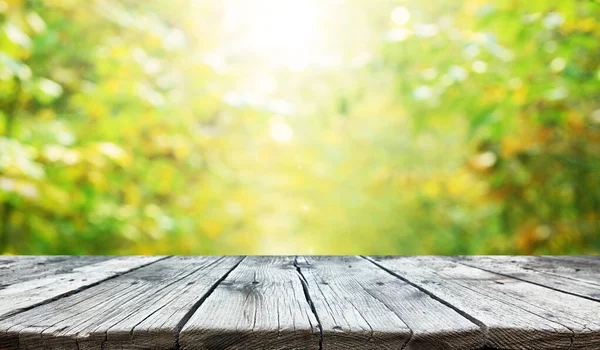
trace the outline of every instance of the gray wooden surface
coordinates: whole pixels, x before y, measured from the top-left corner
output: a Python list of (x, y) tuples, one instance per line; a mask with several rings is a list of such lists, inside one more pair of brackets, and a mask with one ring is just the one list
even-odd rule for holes
[(438, 350), (445, 349), (600, 349), (600, 261), (599, 257), (503, 256), (436, 257), (281, 256), (115, 257), (26, 257), (0, 256), (0, 350), (37, 349), (190, 349), (279, 349), (313, 349), (317, 350), (376, 349)]

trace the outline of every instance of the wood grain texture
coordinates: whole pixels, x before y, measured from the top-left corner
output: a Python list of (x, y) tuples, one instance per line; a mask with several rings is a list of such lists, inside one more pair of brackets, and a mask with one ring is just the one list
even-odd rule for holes
[(237, 257), (173, 257), (155, 263), (107, 281), (73, 295), (55, 301), (0, 321), (0, 329), (4, 330), (4, 336), (0, 335), (0, 349), (3, 344), (18, 344), (18, 349), (77, 349), (81, 350), (94, 349), (171, 349), (175, 347), (180, 324), (188, 314), (194, 311), (195, 305), (242, 259)]
[(466, 256), (453, 259), (460, 263), (536, 284), (567, 293), (600, 301), (600, 265), (585, 260), (581, 261), (565, 260), (558, 264), (555, 260), (542, 257), (528, 256)]
[(111, 257), (103, 256), (4, 256), (0, 256), (0, 290), (5, 288), (12, 284), (24, 282), (33, 279), (39, 279), (53, 275), (70, 272), (75, 268), (111, 259)]
[(564, 255), (562, 256), (540, 256), (543, 258), (547, 259), (551, 259), (563, 261), (570, 261), (588, 263), (594, 263), (599, 264), (600, 262), (600, 256), (596, 255), (579, 256), (569, 255)]
[(553, 256), (535, 257), (286, 257), (55, 257), (0, 257), (0, 350), (75, 349), (79, 350), (206, 349), (233, 350), (249, 349), (282, 350), (302, 349), (339, 350), (355, 349), (444, 350), (478, 349), (529, 350), (564, 349), (581, 350), (600, 349), (600, 259), (596, 257)]
[(560, 292), (533, 284), (456, 263), (442, 257), (398, 257), (392, 258), (376, 257), (374, 261), (465, 314), (487, 327), (487, 346), (498, 349), (600, 349), (600, 303)]
[(433, 299), (416, 288), (384, 271), (370, 262), (359, 257), (300, 257), (297, 264), (306, 281), (309, 293), (323, 330), (323, 349), (405, 349), (409, 350), (468, 349), (481, 349), (484, 344), (484, 337), (481, 328), (465, 318), (452, 309)]
[(200, 306), (183, 328), (179, 337), (180, 348), (188, 350), (203, 349), (241, 350), (250, 349), (319, 349), (320, 334), (317, 320), (304, 294), (301, 278), (294, 265), (294, 257), (247, 257), (214, 291)]
[(12, 278), (17, 282), (6, 286), (0, 290), (0, 300), (11, 301), (0, 303), (0, 318), (34, 306), (80, 289), (126, 272), (154, 262), (162, 258), (155, 256), (140, 256), (136, 257), (122, 257), (114, 258), (87, 265), (75, 267), (65, 264), (65, 269), (57, 269), (54, 274), (50, 273), (43, 274), (38, 278), (27, 278), (20, 282), (18, 277)]
[(531, 266), (526, 266), (533, 269), (542, 270), (548, 274), (558, 275), (577, 280), (584, 281), (598, 285), (600, 285), (600, 258), (596, 257), (555, 256), (557, 257), (541, 257), (535, 258), (535, 263)]

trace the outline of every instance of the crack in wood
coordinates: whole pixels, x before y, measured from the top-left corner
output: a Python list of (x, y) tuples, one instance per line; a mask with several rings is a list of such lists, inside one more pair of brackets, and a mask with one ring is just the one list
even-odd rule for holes
[(308, 288), (308, 283), (305, 277), (302, 272), (297, 260), (296, 256), (293, 263), (299, 276), (300, 282), (301, 282), (305, 298), (310, 307), (310, 308), (314, 315), (317, 321), (317, 325), (319, 330), (320, 335), (319, 344), (319, 350), (323, 350), (323, 331), (321, 323), (313, 301), (311, 300)]

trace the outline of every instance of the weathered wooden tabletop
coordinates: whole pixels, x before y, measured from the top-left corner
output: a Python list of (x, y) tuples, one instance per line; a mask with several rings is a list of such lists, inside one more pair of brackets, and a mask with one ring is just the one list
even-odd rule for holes
[(462, 349), (600, 349), (600, 257), (245, 257), (20, 257), (0, 256), (0, 349), (328, 349), (410, 349), (415, 350)]

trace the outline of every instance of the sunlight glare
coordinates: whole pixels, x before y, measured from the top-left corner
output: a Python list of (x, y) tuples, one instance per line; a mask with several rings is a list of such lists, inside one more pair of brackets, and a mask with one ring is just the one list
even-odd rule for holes
[(287, 143), (291, 141), (293, 137), (293, 131), (286, 123), (279, 121), (272, 123), (270, 130), (271, 138), (275, 141), (282, 144)]
[(233, 0), (228, 8), (229, 22), (236, 26), (244, 27), (243, 40), (244, 47), (252, 53), (265, 59), (268, 63), (282, 66), (299, 71), (303, 70), (319, 58), (318, 53), (319, 42), (322, 37), (319, 22), (319, 13), (318, 8), (312, 0), (263, 0), (247, 1)]
[(404, 7), (397, 7), (392, 11), (391, 15), (393, 22), (401, 26), (406, 24), (410, 19), (410, 12)]

